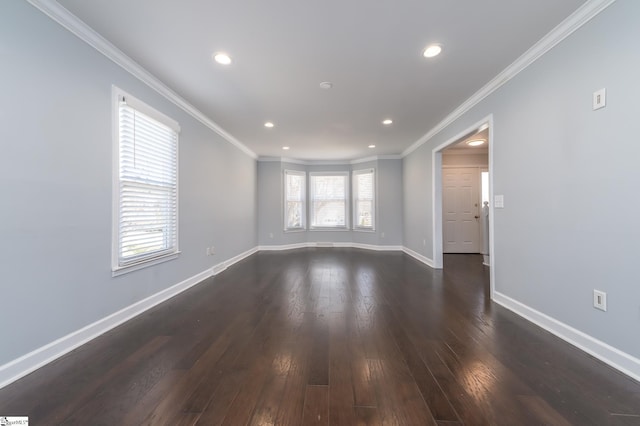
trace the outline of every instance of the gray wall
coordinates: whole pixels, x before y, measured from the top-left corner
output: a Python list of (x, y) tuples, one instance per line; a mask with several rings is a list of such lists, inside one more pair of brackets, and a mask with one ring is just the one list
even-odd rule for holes
[[(636, 213), (640, 206), (638, 195), (640, 145), (636, 142), (640, 129), (638, 101), (640, 97), (640, 52), (637, 43), (640, 38), (640, 1), (619, 0), (597, 16), (424, 145), (404, 159), (405, 219), (405, 246), (431, 257), (430, 239), (424, 248), (418, 235), (427, 234), (431, 223), (431, 150), (493, 113), (494, 194), (504, 194), (505, 209), (495, 209), (495, 283), (497, 291), (636, 357), (640, 357), (640, 342), (636, 331), (640, 326), (640, 287), (637, 276), (637, 242), (640, 238), (640, 227), (635, 220), (623, 221), (622, 212)], [(593, 288), (608, 292), (609, 311), (604, 313), (591, 307)], [(607, 107), (601, 110), (591, 111), (591, 93), (603, 87), (607, 88)]]
[[(278, 161), (258, 161), (258, 211), (260, 212), (258, 220), (258, 239), (261, 246), (296, 244), (311, 242), (355, 243), (373, 245), (402, 245), (402, 159), (379, 159), (374, 161), (352, 164), (335, 164), (331, 165), (311, 164), (300, 164)], [(283, 232), (283, 170), (295, 170), (311, 172), (330, 171), (352, 171), (374, 167), (376, 173), (377, 193), (377, 207), (376, 228), (374, 232), (354, 231), (349, 230), (343, 231), (303, 231)], [(351, 207), (348, 212), (351, 216)]]
[(403, 217), (403, 238), (404, 246), (428, 258), (433, 259), (432, 241), (433, 237), (432, 222), (432, 173), (431, 144), (425, 144), (403, 159), (403, 200), (404, 204)]
[[(0, 324), (0, 365), (5, 363), (203, 271), (222, 261), (255, 247), (257, 243), (257, 220), (256, 161), (225, 141), (24, 1), (8, 0), (0, 2), (0, 78), (2, 96), (0, 138), (2, 153), (0, 157), (0, 239), (2, 320)], [(111, 84), (116, 85), (178, 121), (181, 125), (179, 163), (179, 242), (182, 253), (178, 259), (112, 279), (110, 270), (112, 193)], [(211, 245), (217, 246), (218, 255), (206, 257), (205, 248)]]

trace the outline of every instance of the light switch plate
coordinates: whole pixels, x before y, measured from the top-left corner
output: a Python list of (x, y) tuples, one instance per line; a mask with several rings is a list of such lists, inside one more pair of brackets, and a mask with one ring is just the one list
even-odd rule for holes
[(594, 308), (607, 312), (607, 296), (606, 292), (594, 289), (593, 292), (593, 304)]
[(602, 108), (606, 106), (606, 90), (607, 89), (603, 88), (593, 93), (593, 110), (596, 110)]
[(495, 195), (494, 198), (494, 207), (497, 208), (504, 208), (504, 195)]

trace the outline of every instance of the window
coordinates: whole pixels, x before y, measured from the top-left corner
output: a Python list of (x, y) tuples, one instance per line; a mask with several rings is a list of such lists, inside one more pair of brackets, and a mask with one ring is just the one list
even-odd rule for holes
[(114, 272), (124, 272), (177, 257), (178, 251), (178, 137), (179, 127), (177, 123), (138, 100), (114, 87), (115, 120), (114, 151), (114, 216), (112, 268)]
[(310, 194), (311, 198), (310, 203), (311, 228), (347, 228), (347, 223), (348, 173), (310, 173)]
[(284, 216), (284, 226), (285, 230), (301, 230), (305, 229), (305, 215), (306, 173), (302, 172), (285, 170), (285, 186), (284, 191), (285, 195)]
[(353, 198), (354, 224), (354, 229), (362, 229), (373, 230), (375, 227), (375, 175), (373, 169), (353, 171), (353, 178), (354, 194)]
[(483, 207), (485, 202), (489, 203), (489, 172), (487, 171), (481, 171), (481, 181), (482, 205)]

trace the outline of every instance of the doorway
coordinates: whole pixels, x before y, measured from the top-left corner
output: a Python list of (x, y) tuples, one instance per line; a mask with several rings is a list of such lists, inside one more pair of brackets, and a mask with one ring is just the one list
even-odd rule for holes
[[(443, 253), (485, 253), (484, 264), (490, 267), (490, 294), (493, 298), (495, 256), (493, 256), (493, 205), (489, 202), (492, 198), (492, 172), (493, 168), (492, 145), (492, 117), (491, 115), (445, 143), (433, 149), (432, 155), (433, 209), (433, 263), (435, 268), (443, 268)], [(487, 209), (483, 210), (484, 201), (487, 201)], [(483, 226), (488, 218), (488, 226)], [(483, 240), (488, 242), (485, 247)]]

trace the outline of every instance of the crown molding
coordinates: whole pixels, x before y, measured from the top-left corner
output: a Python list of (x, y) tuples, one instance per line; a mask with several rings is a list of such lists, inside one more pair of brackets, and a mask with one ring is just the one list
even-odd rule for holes
[(513, 78), (546, 53), (617, 0), (589, 0), (541, 39), (510, 65), (464, 102), (427, 133), (415, 142), (401, 154), (403, 158), (428, 141), (503, 85)]
[(78, 18), (54, 0), (26, 0), (32, 5), (79, 38), (141, 81), (177, 106), (253, 159), (258, 159), (257, 155), (250, 149), (167, 86), (160, 80)]
[(374, 156), (351, 160), (301, 160), (284, 157), (274, 157), (266, 156), (257, 158), (259, 162), (278, 162), (305, 165), (351, 165), (374, 161), (385, 160), (399, 160), (403, 158), (401, 155), (381, 155), (379, 156)]
[[(260, 158), (250, 149), (176, 93), (94, 30), (54, 0), (26, 0), (32, 5), (98, 51), (206, 126), (249, 156), (260, 161), (278, 161), (309, 165), (318, 165), (355, 164), (366, 161), (376, 161), (367, 159), (340, 161), (307, 161), (290, 159), (268, 160), (269, 157)], [(405, 157), (432, 138), (534, 62), (617, 0), (589, 0), (489, 82), (459, 106), (428, 132), (397, 156), (379, 156), (374, 159), (392, 159)]]
[(380, 156), (375, 156), (367, 157), (360, 159), (356, 159), (351, 161), (350, 164), (357, 164), (371, 161), (386, 160), (397, 160), (402, 159), (402, 155), (378, 155)]

